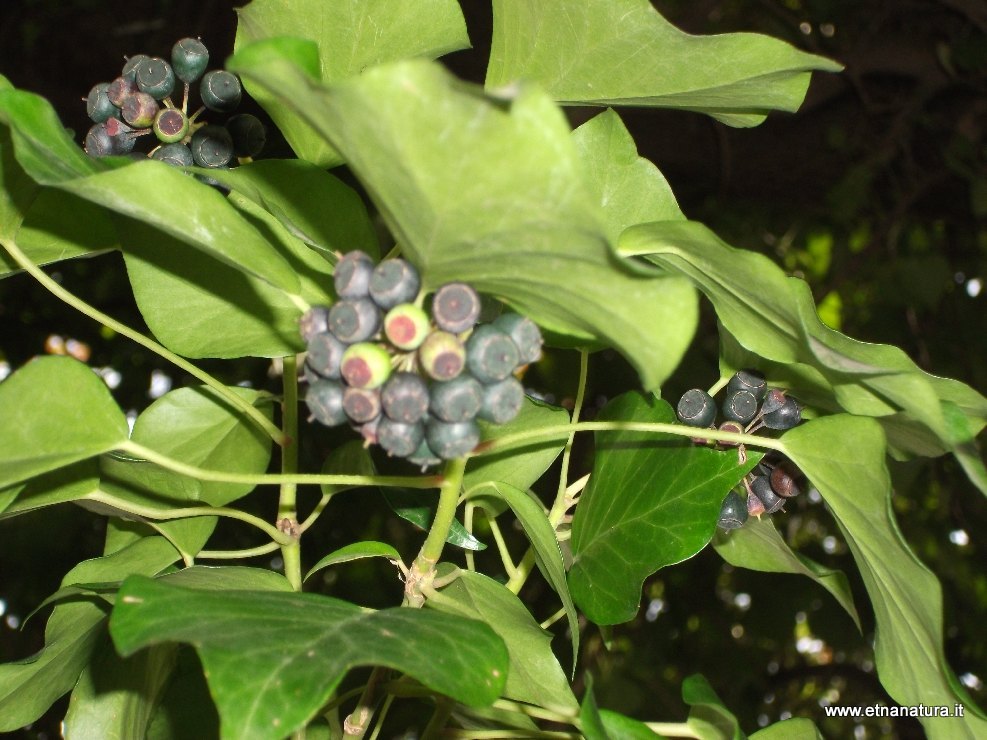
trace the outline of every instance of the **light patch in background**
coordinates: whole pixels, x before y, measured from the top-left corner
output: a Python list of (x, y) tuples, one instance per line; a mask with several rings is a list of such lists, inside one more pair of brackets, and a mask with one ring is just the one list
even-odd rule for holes
[(160, 370), (153, 370), (150, 377), (150, 382), (148, 392), (148, 396), (153, 399), (159, 398), (171, 390), (173, 383), (172, 378)]
[(959, 529), (949, 532), (949, 538), (950, 542), (959, 546), (965, 546), (969, 544), (969, 534), (964, 530)]
[(4, 380), (7, 377), (11, 374), (12, 370), (11, 365), (6, 361), (0, 361), (0, 381)]
[(979, 296), (983, 288), (983, 284), (981, 278), (972, 278), (966, 282), (965, 289), (968, 296), (972, 298)]

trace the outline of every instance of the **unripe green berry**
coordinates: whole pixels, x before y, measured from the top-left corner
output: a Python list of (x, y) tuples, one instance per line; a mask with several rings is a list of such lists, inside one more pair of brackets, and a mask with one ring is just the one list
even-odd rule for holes
[(384, 318), (383, 327), (385, 335), (390, 342), (399, 349), (406, 351), (417, 349), (429, 334), (429, 320), (424, 310), (410, 303), (403, 303), (392, 308)]
[(519, 355), (517, 347), (508, 335), (491, 325), (483, 325), (476, 328), (466, 342), (467, 364), (472, 375), (484, 383), (493, 383), (508, 377), (519, 364)]
[(153, 129), (157, 138), (164, 143), (179, 143), (187, 136), (189, 129), (189, 121), (187, 117), (179, 108), (166, 108), (159, 111), (154, 120)]
[(201, 167), (218, 168), (226, 167), (232, 160), (234, 152), (231, 137), (224, 127), (216, 125), (207, 125), (196, 130), (191, 139), (190, 146), (195, 163)]
[(508, 376), (504, 380), (484, 386), (483, 400), (478, 416), (483, 419), (498, 424), (504, 424), (514, 419), (521, 410), (525, 395), (522, 383), (512, 376)]
[(176, 76), (185, 83), (192, 83), (204, 73), (208, 65), (209, 53), (206, 47), (198, 38), (183, 38), (174, 44), (171, 55), (172, 66)]
[(175, 87), (175, 75), (170, 64), (163, 59), (156, 57), (147, 57), (137, 64), (135, 72), (135, 82), (141, 91), (150, 95), (157, 100), (162, 100), (171, 95)]
[(235, 109), (240, 103), (242, 92), (242, 87), (239, 79), (235, 74), (222, 70), (213, 70), (204, 75), (200, 84), (200, 96), (203, 103), (208, 109), (219, 112), (229, 112)]
[(731, 491), (724, 500), (722, 505), (717, 524), (721, 529), (728, 530), (737, 529), (743, 526), (748, 517), (746, 504), (736, 491)]
[(191, 151), (186, 145), (179, 143), (173, 143), (169, 144), (164, 144), (159, 147), (151, 154), (151, 158), (173, 166), (184, 167), (189, 167), (194, 164)]
[(343, 407), (344, 388), (340, 383), (329, 380), (319, 380), (309, 386), (305, 399), (308, 408), (315, 419), (327, 426), (336, 426), (348, 420)]
[(420, 365), (431, 378), (442, 381), (450, 380), (458, 376), (463, 370), (466, 360), (466, 350), (462, 343), (452, 334), (442, 331), (438, 331), (430, 333), (418, 349), (418, 356)]
[(346, 343), (354, 343), (368, 340), (379, 331), (381, 322), (380, 310), (373, 301), (368, 298), (357, 298), (338, 301), (331, 307), (329, 315), (329, 324), (330, 330), (337, 338)]
[(457, 377), (449, 381), (433, 383), (430, 388), (430, 398), (429, 409), (433, 416), (443, 421), (450, 422), (461, 422), (470, 420), (476, 417), (482, 405), (483, 399), (483, 388), (477, 380), (466, 373), (462, 373)]
[(92, 121), (99, 123), (106, 121), (108, 118), (117, 116), (120, 112), (117, 108), (110, 100), (107, 93), (110, 83), (99, 83), (92, 88), (87, 97), (87, 114)]
[(481, 305), (479, 296), (472, 287), (464, 283), (449, 283), (441, 287), (435, 294), (432, 301), (432, 316), (437, 325), (445, 331), (458, 334), (468, 330), (474, 326), (480, 314)]
[(682, 423), (690, 426), (708, 428), (715, 420), (717, 408), (715, 402), (708, 393), (700, 389), (690, 389), (683, 394), (677, 405), (676, 413), (678, 418)]
[(391, 371), (391, 356), (381, 345), (364, 342), (349, 346), (343, 354), (340, 369), (341, 374), (349, 386), (357, 388), (375, 389), (381, 386), (389, 378)]
[(480, 429), (474, 421), (470, 421), (455, 423), (449, 423), (434, 419), (430, 419), (426, 424), (426, 440), (430, 449), (439, 457), (446, 460), (462, 457), (474, 449), (480, 440)]
[(528, 318), (516, 313), (506, 313), (493, 320), (492, 325), (507, 334), (514, 342), (518, 349), (520, 364), (528, 364), (538, 361), (541, 357), (543, 340), (540, 330), (536, 324)]

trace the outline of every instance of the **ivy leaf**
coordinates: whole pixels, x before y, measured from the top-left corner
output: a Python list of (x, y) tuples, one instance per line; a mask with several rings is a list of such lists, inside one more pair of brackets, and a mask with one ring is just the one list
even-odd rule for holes
[[(207, 386), (174, 389), (160, 397), (138, 416), (131, 435), (132, 441), (190, 465), (230, 473), (259, 475), (266, 471), (271, 457), (271, 439), (253, 424), (245, 422), (244, 415)], [(201, 502), (214, 506), (222, 506), (247, 494), (255, 487), (251, 484), (199, 481), (159, 467), (145, 461), (111, 456), (103, 460), (104, 474), (128, 486), (142, 504), (155, 506), (154, 498), (162, 508)], [(272, 404), (267, 395), (253, 389), (230, 387), (232, 392), (271, 415)]]
[(437, 610), (479, 620), (489, 625), (504, 641), (509, 654), (509, 668), (504, 694), (507, 698), (546, 708), (564, 714), (574, 714), (578, 704), (570, 689), (568, 680), (551, 648), (552, 635), (540, 627), (520, 599), (503, 585), (480, 573), (462, 571), (454, 581), (440, 591), (437, 596), (430, 595), (425, 604)]
[(102, 379), (83, 363), (68, 357), (44, 357), (33, 360), (0, 383), (0, 407), (5, 411), (3, 442), (0, 446), (0, 487), (6, 487), (38, 475), (106, 452), (127, 441), (128, 429), (126, 418), (113, 399)]
[(437, 692), (470, 705), (490, 705), (502, 692), (509, 662), (502, 640), (482, 623), (432, 611), (398, 608), (370, 612), (350, 603), (314, 594), (243, 591), (216, 592), (173, 586), (137, 576), (124, 582), (112, 614), (110, 632), (118, 651), (125, 656), (150, 645), (176, 641), (193, 644), (199, 655), (221, 718), (222, 738), (283, 738), (305, 725), (317, 712), (350, 669), (362, 665), (379, 665), (405, 672)]
[[(701, 224), (688, 221), (667, 221), (631, 227), (622, 235), (618, 252), (625, 256), (640, 255), (667, 270), (687, 276), (713, 303), (719, 320), (736, 343), (756, 356), (773, 363), (811, 367), (830, 388), (829, 399), (815, 391), (815, 397), (830, 411), (845, 410), (860, 416), (873, 416), (884, 425), (899, 450), (913, 454), (927, 454), (930, 434), (946, 450), (961, 448), (952, 432), (956, 424), (948, 424), (942, 403), (949, 402), (965, 416), (969, 433), (975, 435), (987, 425), (987, 399), (962, 383), (926, 374), (898, 347), (854, 341), (821, 323), (806, 282), (788, 276), (766, 256), (728, 246)], [(793, 394), (798, 397), (801, 387), (793, 385)], [(759, 285), (756, 295), (748, 286)]]
[(584, 0), (578, 3), (550, 3), (537, 0), (495, 0), (493, 39), (486, 80), (487, 87), (499, 87), (520, 79), (537, 80), (555, 99), (572, 104), (605, 104), (666, 107), (704, 112), (731, 126), (753, 126), (762, 122), (770, 110), (796, 111), (804, 98), (812, 70), (841, 71), (841, 64), (803, 52), (780, 40), (753, 33), (736, 33), (694, 37), (675, 28), (656, 11), (649, 0)]
[[(72, 689), (90, 658), (101, 635), (105, 634), (106, 610), (102, 600), (78, 600), (56, 606), (46, 625), (44, 647), (36, 654), (24, 660), (0, 665), (0, 732), (14, 732), (35, 721), (60, 697)], [(162, 537), (147, 537), (112, 555), (82, 562), (73, 568), (62, 580), (62, 588), (78, 584), (118, 581), (133, 573), (153, 575), (178, 560), (178, 552)]]
[(343, 154), (350, 168), (363, 182), (407, 256), (421, 270), (426, 291), (455, 280), (467, 281), (480, 291), (501, 299), (569, 343), (614, 345), (632, 362), (647, 388), (657, 387), (679, 362), (683, 337), (668, 328), (683, 316), (694, 316), (694, 289), (678, 278), (643, 272), (615, 258), (608, 247), (602, 217), (587, 188), (583, 171), (562, 112), (541, 92), (524, 86), (510, 100), (491, 98), (457, 80), (435, 63), (412, 61), (372, 68), (360, 76), (329, 86), (318, 86), (288, 62), (254, 64), (249, 55), (231, 58), (230, 67), (272, 94), (286, 107), (295, 110)]
[[(643, 581), (658, 569), (691, 558), (711, 540), (724, 497), (761, 458), (756, 452), (748, 451), (746, 463), (739, 464), (736, 450), (719, 451), (692, 445), (688, 440), (672, 435), (632, 432), (596, 432), (597, 450), (592, 477), (576, 508), (572, 528), (573, 563), (568, 576), (574, 598), (592, 622), (603, 625), (616, 624), (632, 620), (638, 609)], [(674, 412), (666, 402), (630, 392), (613, 400), (601, 411), (600, 420), (677, 423)]]
[(759, 519), (751, 517), (742, 528), (728, 532), (718, 531), (714, 539), (714, 547), (724, 560), (734, 566), (769, 573), (789, 573), (807, 576), (829, 591), (850, 616), (860, 631), (861, 627), (848, 580), (842, 571), (830, 569), (792, 550), (778, 532), (770, 518)]
[(950, 705), (963, 701), (967, 709), (963, 717), (919, 718), (929, 736), (977, 738), (987, 734), (987, 720), (956, 678), (945, 659), (943, 648), (943, 601), (939, 582), (907, 545), (898, 528), (890, 503), (891, 487), (885, 463), (885, 439), (875, 420), (839, 414), (810, 421), (787, 432), (782, 438), (785, 452), (820, 492), (844, 534), (862, 576), (876, 617), (875, 656), (879, 680), (892, 698), (901, 705)]
[[(428, 531), (437, 511), (439, 495), (437, 491), (428, 491), (401, 489), (380, 489), (383, 496), (389, 507), (401, 518), (423, 531)], [(487, 546), (466, 529), (458, 519), (454, 519), (446, 539), (448, 543), (466, 550), (477, 551), (485, 550)]]
[(701, 674), (695, 674), (683, 680), (682, 691), (683, 700), (691, 707), (686, 723), (700, 740), (744, 740), (745, 734), (741, 731), (738, 720), (724, 705), (708, 681)]
[(756, 732), (750, 736), (751, 740), (826, 740), (816, 726), (810, 719), (797, 717), (774, 723)]
[(541, 502), (532, 494), (501, 482), (492, 481), (476, 486), (468, 492), (467, 499), (493, 512), (500, 511), (500, 503), (505, 503), (513, 511), (533, 548), (536, 563), (546, 580), (559, 596), (562, 602), (568, 621), (573, 654), (573, 673), (579, 652), (579, 622), (575, 606), (566, 577), (564, 560), (555, 531)]
[(31, 511), (48, 506), (78, 500), (97, 490), (99, 485), (98, 470), (98, 462), (94, 459), (87, 459), (31, 478), (28, 480), (0, 490), (0, 519)]
[(317, 572), (327, 567), (364, 558), (379, 557), (400, 563), (402, 559), (400, 553), (389, 544), (373, 541), (362, 541), (345, 546), (336, 550), (320, 559), (306, 574), (303, 580), (306, 581)]
[[(235, 48), (238, 52), (249, 43), (281, 36), (301, 37), (315, 42), (318, 50), (309, 59), (309, 71), (314, 79), (331, 82), (359, 74), (369, 67), (389, 61), (415, 57), (435, 58), (449, 52), (470, 47), (461, 7), (455, 0), (407, 0), (399, 4), (386, 0), (344, 0), (328, 3), (323, 0), (302, 0), (286, 5), (278, 0), (254, 0), (245, 7), (237, 10), (238, 20)], [(283, 106), (262, 87), (255, 87), (247, 80), (247, 89), (271, 116), (299, 158), (326, 168), (342, 163), (342, 157), (296, 112)]]

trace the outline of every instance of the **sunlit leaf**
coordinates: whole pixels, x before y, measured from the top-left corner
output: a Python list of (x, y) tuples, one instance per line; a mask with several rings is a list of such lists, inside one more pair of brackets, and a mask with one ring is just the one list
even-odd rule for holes
[(494, 0), (494, 34), (486, 81), (487, 87), (499, 87), (523, 78), (541, 83), (555, 99), (569, 103), (612, 104), (674, 108), (704, 112), (731, 126), (752, 126), (761, 123), (770, 110), (796, 111), (806, 94), (811, 70), (840, 71), (841, 64), (803, 52), (780, 40), (754, 33), (736, 33), (694, 37), (675, 28), (659, 14), (648, 0), (583, 0), (577, 3), (547, 2), (540, 0)]
[(215, 592), (174, 586), (144, 578), (133, 578), (124, 583), (112, 615), (110, 631), (117, 649), (126, 656), (155, 643), (188, 642), (197, 649), (220, 714), (223, 738), (284, 738), (311, 719), (350, 669), (362, 665), (381, 665), (407, 673), (432, 689), (469, 705), (487, 705), (502, 693), (507, 670), (507, 654), (501, 639), (482, 623), (428, 610), (397, 608), (374, 612), (364, 610), (350, 603), (313, 594), (254, 591)]
[[(317, 43), (317, 50), (308, 61), (310, 74), (317, 80), (333, 82), (361, 73), (372, 65), (413, 57), (435, 57), (470, 46), (460, 5), (454, 0), (404, 0), (397, 4), (387, 0), (297, 0), (287, 5), (277, 0), (254, 0), (239, 10), (235, 48), (238, 52), (252, 42), (282, 36), (301, 37)], [(295, 112), (277, 102), (264, 87), (256, 88), (247, 80), (247, 90), (265, 107), (299, 158), (326, 168), (342, 162), (338, 153)]]
[[(598, 624), (615, 624), (631, 620), (638, 611), (643, 580), (660, 568), (691, 558), (711, 540), (724, 497), (760, 459), (760, 455), (749, 449), (746, 462), (739, 462), (736, 450), (719, 451), (693, 445), (686, 439), (672, 435), (635, 432), (611, 431), (596, 433), (596, 455), (592, 477), (577, 506), (572, 527), (573, 564), (568, 577), (574, 598), (589, 618)], [(674, 412), (666, 402), (630, 392), (613, 400), (600, 412), (600, 420), (677, 423)]]
[(738, 720), (724, 705), (705, 677), (697, 674), (685, 678), (682, 685), (682, 698), (691, 708), (686, 723), (699, 740), (742, 740), (746, 737), (740, 728)]

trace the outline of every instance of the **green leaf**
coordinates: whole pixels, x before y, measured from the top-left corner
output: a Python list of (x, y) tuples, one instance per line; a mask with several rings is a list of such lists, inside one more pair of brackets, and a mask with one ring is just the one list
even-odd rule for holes
[[(252, 475), (260, 475), (266, 471), (271, 457), (271, 438), (260, 430), (213, 390), (204, 385), (173, 390), (160, 397), (138, 416), (131, 435), (132, 441), (190, 465), (223, 472)], [(103, 460), (104, 473), (115, 482), (126, 484), (144, 504), (166, 508), (193, 502), (203, 502), (213, 506), (222, 506), (247, 494), (255, 487), (251, 484), (201, 481), (166, 470), (146, 461), (111, 456)], [(230, 391), (249, 403), (262, 408), (269, 417), (273, 406), (267, 394), (247, 388), (230, 387)]]
[(329, 566), (365, 558), (378, 557), (386, 558), (391, 561), (402, 562), (401, 556), (395, 548), (385, 543), (373, 541), (362, 541), (345, 546), (323, 557), (308, 571), (303, 580), (307, 581), (315, 573)]
[[(35, 655), (20, 661), (0, 665), (0, 732), (16, 731), (40, 717), (58, 698), (73, 688), (105, 629), (106, 609), (101, 599), (75, 601), (57, 606), (48, 621), (45, 632), (45, 647)], [(176, 550), (161, 537), (149, 537), (109, 556), (83, 562), (71, 570), (62, 581), (63, 587), (79, 584), (122, 580), (131, 573), (155, 574), (178, 559)]]
[(725, 707), (713, 688), (702, 675), (695, 674), (683, 680), (682, 693), (683, 700), (691, 707), (686, 723), (699, 740), (743, 740), (746, 736), (741, 730), (736, 717)]
[[(622, 234), (619, 251), (624, 256), (641, 255), (664, 268), (687, 276), (713, 303), (721, 324), (740, 346), (768, 362), (811, 367), (828, 384), (832, 394), (828, 399), (815, 392), (815, 399), (827, 411), (845, 410), (858, 415), (878, 417), (897, 449), (915, 454), (928, 453), (928, 435), (932, 435), (947, 450), (957, 446), (946, 423), (942, 402), (949, 401), (965, 415), (970, 432), (977, 434), (987, 423), (987, 399), (964, 384), (924, 373), (900, 348), (856, 341), (826, 326), (819, 320), (807, 283), (788, 276), (766, 256), (728, 246), (700, 223), (684, 221), (668, 221), (632, 227)], [(801, 388), (793, 385), (793, 394), (798, 398)], [(758, 285), (758, 291), (751, 292), (750, 285)]]
[(584, 0), (576, 4), (526, 0), (495, 0), (493, 40), (486, 81), (487, 88), (502, 86), (520, 79), (538, 81), (556, 100), (577, 104), (616, 104), (662, 107), (700, 111), (732, 126), (753, 126), (762, 122), (770, 110), (796, 111), (804, 98), (812, 70), (841, 71), (842, 65), (801, 51), (780, 40), (747, 32), (694, 37), (675, 28), (656, 11), (649, 0)]
[[(14, 238), (17, 246), (36, 264), (44, 264), (84, 256), (94, 256), (101, 252), (118, 248), (118, 239), (112, 223), (104, 209), (68, 193), (51, 188), (41, 188), (24, 214), (24, 218)], [(4, 251), (0, 256), (0, 274), (21, 269)]]
[(615, 111), (608, 109), (580, 126), (572, 134), (580, 159), (583, 163), (589, 186), (604, 215), (607, 235), (611, 243), (616, 244), (621, 233), (630, 226), (658, 221), (685, 219), (666, 179), (653, 163), (638, 155), (634, 140)]
[(117, 219), (128, 274), (137, 304), (146, 323), (159, 342), (185, 357), (277, 357), (299, 351), (304, 347), (297, 332), (301, 309), (283, 293), (262, 281), (225, 264), (153, 227), (133, 219)]
[(661, 736), (656, 733), (643, 723), (613, 711), (605, 709), (599, 709), (599, 716), (609, 740), (655, 740)]
[[(439, 496), (437, 491), (428, 491), (401, 489), (379, 489), (388, 505), (398, 516), (421, 530), (426, 531), (430, 528), (437, 509)], [(460, 548), (473, 551), (481, 551), (486, 549), (486, 545), (471, 534), (458, 519), (453, 519), (446, 542)]]
[(939, 582), (907, 545), (898, 528), (891, 505), (891, 486), (884, 460), (886, 440), (875, 420), (840, 414), (811, 421), (787, 432), (782, 439), (785, 451), (822, 495), (842, 530), (864, 580), (876, 618), (875, 653), (878, 676), (891, 697), (901, 705), (952, 705), (961, 700), (968, 707), (963, 718), (924, 718), (920, 719), (929, 737), (972, 738), (987, 736), (987, 721), (952, 672), (943, 653), (943, 599)]
[(159, 646), (126, 659), (116, 656), (108, 636), (103, 635), (90, 663), (85, 667), (72, 693), (63, 728), (64, 736), (98, 738), (102, 740), (131, 740), (145, 735), (156, 704), (169, 680), (176, 658), (177, 648), (171, 645)]
[[(566, 433), (550, 439), (540, 439), (525, 447), (516, 447), (502, 452), (474, 457), (468, 461), (463, 486), (466, 491), (487, 481), (500, 481), (522, 490), (528, 489), (544, 474), (561, 452), (567, 438)], [(482, 435), (480, 444), (508, 435), (568, 423), (571, 417), (565, 409), (525, 397), (520, 413), (512, 421), (499, 425), (480, 421)]]
[(814, 723), (806, 718), (792, 718), (784, 721), (777, 722), (750, 735), (751, 740), (825, 740)]
[(848, 580), (842, 571), (830, 569), (792, 550), (778, 532), (770, 518), (759, 519), (751, 517), (742, 528), (728, 532), (718, 530), (713, 542), (714, 547), (724, 560), (734, 566), (769, 573), (789, 573), (807, 576), (829, 591), (849, 615), (860, 631), (861, 627)]
[(202, 672), (202, 667), (194, 650), (186, 646), (179, 646), (177, 663), (172, 673), (172, 677), (151, 720), (145, 740), (180, 740), (184, 738), (218, 738), (220, 733), (219, 718)]
[(696, 315), (694, 290), (682, 279), (643, 272), (611, 255), (599, 210), (585, 183), (583, 169), (562, 112), (537, 89), (523, 86), (511, 100), (491, 98), (452, 77), (436, 64), (417, 60), (370, 69), (361, 76), (327, 87), (314, 86), (302, 72), (286, 64), (251, 65), (248, 59), (233, 57), (230, 67), (278, 97), (281, 104), (298, 112), (344, 155), (348, 164), (365, 185), (407, 257), (421, 270), (427, 291), (454, 280), (468, 281), (478, 290), (503, 300), (550, 331), (578, 344), (596, 343), (615, 346), (633, 363), (647, 388), (657, 387), (678, 363), (683, 347), (681, 328), (668, 329)]
[(610, 740), (602, 721), (593, 690), (592, 674), (586, 673), (586, 688), (580, 708), (580, 728), (583, 736), (588, 740)]
[(242, 219), (220, 193), (171, 166), (152, 160), (130, 162), (109, 170), (88, 156), (70, 138), (47, 101), (33, 94), (20, 91), (0, 92), (0, 117), (11, 126), (18, 161), (38, 183), (62, 189), (102, 207), (147, 223), (242, 272), (252, 275), (289, 294), (298, 292), (298, 278), (287, 263), (258, 232)]
[(94, 459), (87, 459), (34, 477), (26, 481), (0, 490), (0, 519), (57, 504), (79, 500), (98, 489), (98, 462)]
[(318, 167), (301, 160), (260, 160), (236, 168), (210, 171), (210, 176), (248, 198), (276, 218), (293, 236), (334, 261), (333, 252), (363, 251), (376, 258), (379, 251), (376, 234), (365, 205), (357, 192), (337, 178)]
[(33, 360), (0, 383), (0, 406), (4, 411), (4, 430), (0, 439), (0, 487), (6, 487), (32, 477), (111, 450), (128, 439), (128, 425), (125, 417), (112, 398), (103, 380), (84, 364), (68, 357), (44, 357)]
[[(6, 240), (14, 236), (20, 225), (26, 212), (37, 195), (39, 187), (27, 174), (14, 157), (14, 148), (9, 127), (0, 123), (0, 239)], [(0, 274), (5, 271), (8, 260), (6, 253), (0, 253), (0, 266), (4, 267)], [(11, 89), (7, 87), (1, 89)]]
[[(250, 43), (281, 36), (301, 37), (315, 42), (317, 49), (295, 57), (305, 59), (307, 70), (314, 79), (332, 83), (359, 74), (368, 68), (385, 62), (414, 57), (434, 58), (470, 45), (461, 8), (455, 0), (407, 0), (399, 4), (384, 0), (300, 0), (287, 5), (277, 0), (255, 0), (239, 10), (235, 50), (239, 52)], [(339, 164), (342, 160), (337, 152), (296, 112), (281, 105), (262, 87), (257, 88), (246, 81), (248, 91), (269, 113), (299, 158), (325, 168)]]
[[(694, 445), (679, 436), (636, 432), (597, 432), (593, 475), (576, 508), (572, 528), (573, 563), (568, 578), (575, 599), (591, 621), (602, 625), (623, 623), (633, 618), (638, 609), (643, 581), (658, 569), (689, 559), (712, 539), (723, 498), (761, 458), (759, 454), (749, 449), (746, 463), (739, 463), (737, 450), (718, 451)], [(630, 392), (613, 400), (601, 411), (600, 420), (677, 423), (675, 413), (665, 401)]]
[(176, 586), (187, 588), (220, 591), (260, 590), (278, 592), (293, 592), (290, 584), (282, 574), (267, 569), (239, 566), (206, 566), (196, 565), (159, 577), (160, 581)]
[(517, 596), (501, 584), (480, 573), (461, 571), (458, 577), (436, 595), (429, 594), (426, 605), (441, 611), (479, 620), (487, 624), (504, 640), (509, 656), (509, 668), (504, 694), (506, 698), (539, 706), (568, 715), (575, 713), (578, 703), (572, 693), (567, 678), (551, 648), (552, 635), (540, 627)]
[(211, 592), (177, 587), (143, 578), (131, 578), (123, 585), (111, 618), (110, 632), (118, 651), (127, 656), (148, 645), (177, 641), (194, 645), (199, 655), (221, 718), (222, 738), (282, 738), (305, 725), (325, 702), (349, 669), (362, 665), (380, 665), (410, 674), (433, 690), (473, 706), (491, 704), (502, 692), (507, 670), (507, 653), (500, 638), (482, 623), (424, 610), (397, 608), (373, 612), (339, 600), (313, 594), (248, 591)]
[(534, 495), (502, 482), (489, 481), (472, 488), (467, 494), (466, 499), (493, 512), (500, 511), (500, 503), (506, 503), (516, 516), (535, 553), (536, 563), (546, 580), (559, 596), (565, 610), (569, 626), (573, 655), (573, 672), (579, 651), (579, 626), (578, 617), (566, 578), (564, 561), (554, 528), (549, 520), (543, 505)]

